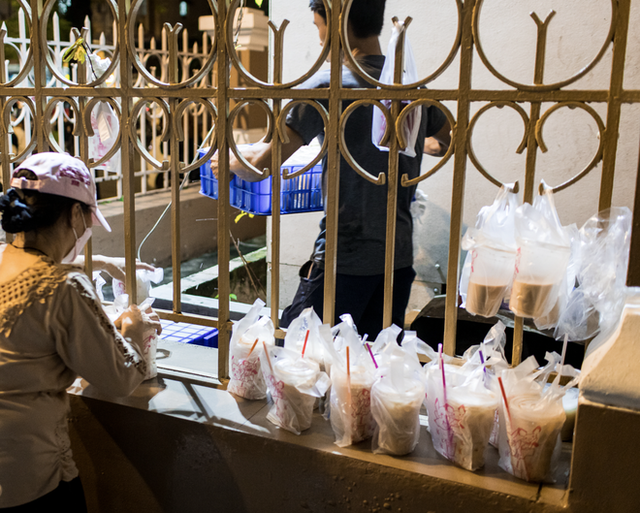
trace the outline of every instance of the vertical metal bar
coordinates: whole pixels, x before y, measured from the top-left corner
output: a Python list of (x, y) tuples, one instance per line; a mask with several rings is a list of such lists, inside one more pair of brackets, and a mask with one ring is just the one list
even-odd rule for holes
[(475, 0), (466, 0), (462, 12), (462, 25), (459, 86), (458, 93), (457, 127), (453, 143), (455, 147), (451, 210), (450, 232), (447, 277), (447, 290), (445, 307), (444, 351), (450, 355), (454, 355), (456, 346), (458, 283), (458, 270), (460, 254), (460, 247), (467, 156), (466, 152), (470, 111), (471, 71), (472, 73), (473, 47), (472, 20), (475, 7)]
[(329, 100), (329, 129), (325, 130), (327, 142), (327, 172), (326, 241), (324, 271), (324, 294), (323, 317), (324, 323), (334, 324), (335, 308), (335, 290), (337, 266), (337, 245), (340, 169), (340, 151), (338, 146), (340, 125), (342, 84), (342, 53), (340, 42), (341, 9), (342, 1), (333, 1), (331, 11), (331, 36), (330, 63), (331, 61)]
[(119, 44), (122, 49), (120, 53), (120, 85), (122, 120), (122, 129), (123, 133), (121, 151), (122, 180), (123, 186), (125, 253), (126, 288), (129, 292), (131, 303), (137, 303), (137, 297), (135, 255), (136, 251), (135, 228), (135, 197), (134, 154), (133, 143), (130, 138), (130, 134), (135, 132), (135, 120), (131, 118), (134, 94), (132, 86), (132, 68), (130, 52), (135, 52), (135, 48), (129, 48), (127, 34), (128, 18), (130, 5), (129, 0), (118, 0), (118, 9), (119, 17), (118, 34)]
[[(171, 117), (165, 121), (170, 125), (170, 143), (171, 151), (169, 157), (169, 165), (171, 180), (171, 195), (172, 199), (171, 212), (172, 254), (173, 286), (173, 310), (175, 314), (181, 312), (181, 275), (180, 210), (180, 143), (178, 139), (177, 128), (179, 120), (173, 119), (179, 102), (179, 98), (171, 97), (169, 101)], [(178, 36), (182, 28), (180, 22), (172, 28), (168, 23), (164, 24), (166, 37), (168, 41), (168, 79), (170, 84), (178, 83)]]
[(46, 64), (44, 52), (46, 51), (47, 41), (41, 41), (42, 30), (41, 27), (41, 17), (43, 9), (43, 0), (31, 0), (31, 27), (32, 49), (34, 81), (35, 124), (40, 129), (36, 129), (37, 147), (38, 152), (46, 152), (49, 148), (46, 137), (45, 123), (50, 122), (44, 118), (44, 112), (46, 105)]
[(229, 318), (230, 313), (229, 300), (230, 283), (229, 274), (230, 229), (229, 186), (230, 177), (229, 172), (229, 151), (227, 137), (227, 121), (229, 117), (229, 101), (228, 97), (229, 79), (229, 69), (228, 50), (226, 46), (225, 23), (232, 23), (232, 19), (227, 21), (227, 3), (218, 1), (218, 10), (216, 20), (217, 54), (216, 68), (217, 72), (217, 88), (216, 92), (217, 100), (218, 117), (216, 125), (219, 163), (218, 216), (218, 286), (219, 308), (218, 312), (219, 328), (218, 359), (218, 379), (227, 379), (229, 375), (228, 361), (229, 353), (229, 337), (230, 333)]
[(630, 8), (630, 0), (618, 0), (618, 15), (616, 21), (615, 33), (613, 41), (613, 48), (612, 67), (610, 79), (606, 128), (604, 135), (602, 176), (599, 199), (599, 211), (605, 210), (611, 206), (619, 131), (621, 104), (620, 98), (623, 90), (623, 85), (627, 43)]
[(639, 155), (638, 168), (636, 178), (636, 184), (633, 215), (632, 230), (630, 246), (629, 264), (627, 278), (627, 286), (632, 287), (640, 286), (640, 150)]
[[(280, 268), (281, 208), (281, 185), (282, 180), (280, 171), (282, 156), (281, 140), (275, 135), (272, 140), (271, 167), (272, 193), (271, 248), (271, 288), (270, 292), (271, 304), (271, 316), (274, 326), (278, 327)], [(272, 23), (271, 26), (274, 31), (274, 51), (273, 84), (282, 84), (283, 68), (283, 43), (284, 33), (289, 21), (284, 19), (277, 31)], [(281, 111), (282, 99), (273, 97), (272, 104), (273, 118), (278, 119)]]

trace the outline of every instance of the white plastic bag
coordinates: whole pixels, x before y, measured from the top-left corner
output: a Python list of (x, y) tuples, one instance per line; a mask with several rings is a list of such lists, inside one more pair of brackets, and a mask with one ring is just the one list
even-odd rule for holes
[(399, 455), (407, 454), (413, 451), (417, 444), (420, 436), (419, 412), (425, 396), (425, 389), (420, 377), (421, 369), (408, 343), (407, 349), (399, 347), (395, 342), (388, 347), (389, 358), (388, 365), (381, 376), (373, 385), (371, 396), (371, 412), (376, 424), (372, 440), (372, 452), (377, 453)]
[[(422, 118), (422, 107), (416, 107), (408, 114), (402, 128), (407, 146), (400, 153), (412, 158), (416, 156), (415, 146)], [(385, 62), (382, 69), (379, 81), (384, 84), (394, 84), (395, 53), (396, 47), (403, 26), (403, 22), (396, 22), (393, 28), (387, 51)], [(409, 40), (405, 33), (404, 44), (404, 61), (402, 79), (403, 84), (414, 83), (418, 81), (417, 69)], [(372, 143), (382, 151), (389, 151), (389, 147), (380, 145), (386, 129), (386, 118), (379, 108), (374, 107), (372, 125)], [(391, 104), (391, 100), (382, 100), (383, 105), (388, 108)], [(407, 108), (411, 101), (403, 101), (403, 108)]]
[(227, 389), (231, 393), (250, 400), (265, 399), (267, 389), (260, 363), (260, 356), (264, 349), (264, 344), (271, 346), (275, 344), (273, 323), (269, 317), (260, 317), (260, 313), (266, 304), (262, 300), (257, 299), (245, 317), (233, 325), (229, 349), (229, 359), (230, 379)]
[(324, 351), (323, 344), (321, 340), (320, 329), (322, 322), (312, 307), (304, 309), (297, 318), (293, 320), (287, 329), (284, 341), (284, 347), (298, 354), (304, 353), (304, 358), (310, 358), (320, 365), (321, 369), (324, 369)]
[(313, 411), (317, 399), (323, 396), (330, 385), (329, 377), (321, 371), (317, 362), (310, 358), (303, 357), (297, 352), (278, 347), (265, 345), (261, 354), (262, 369), (265, 376), (269, 392), (273, 401), (273, 405), (266, 418), (279, 427), (299, 435), (303, 431), (311, 427)]
[(509, 303), (510, 309), (518, 316), (531, 318), (543, 317), (548, 314), (556, 303), (563, 278), (565, 274), (570, 254), (570, 237), (560, 221), (555, 206), (552, 190), (542, 181), (543, 193), (536, 197), (532, 206), (526, 203), (517, 209), (515, 217), (516, 239), (518, 246), (515, 273)]
[(462, 240), (462, 248), (468, 251), (461, 276), (459, 289), (463, 305), (469, 313), (486, 317), (494, 316), (498, 311), (511, 285), (515, 268), (517, 246), (515, 239), (515, 212), (519, 205), (518, 195), (513, 192), (513, 184), (502, 186), (493, 204), (482, 208), (478, 214), (475, 227), (468, 229)]
[[(560, 436), (566, 417), (562, 402), (562, 398), (568, 389), (576, 385), (579, 378), (579, 372), (567, 365), (559, 366), (560, 356), (555, 353), (546, 353), (548, 364), (541, 370), (537, 370), (537, 363), (532, 356), (514, 369), (505, 370), (501, 374), (503, 393), (499, 408), (500, 428), (499, 450), (500, 454), (499, 464), (504, 470), (521, 479), (532, 482), (551, 481), (550, 475), (557, 465), (561, 442)], [(544, 388), (548, 375), (555, 368), (558, 373), (553, 383), (545, 392)], [(558, 383), (562, 375), (571, 376), (571, 381), (562, 388)]]
[(365, 348), (356, 332), (348, 322), (344, 322), (336, 340), (331, 369), (330, 418), (335, 438), (335, 442), (338, 446), (344, 447), (371, 438), (375, 428), (375, 421), (371, 413), (371, 389), (376, 378), (376, 370), (370, 354)]
[(631, 211), (625, 207), (615, 207), (599, 213), (588, 220), (580, 231), (580, 249), (581, 257), (577, 276), (578, 286), (569, 293), (567, 304), (558, 323), (555, 335), (556, 339), (562, 339), (566, 334), (571, 341), (584, 341), (602, 332), (608, 332), (614, 327), (620, 318), (624, 306), (632, 219)]
[[(141, 302), (148, 298), (152, 289), (151, 283), (159, 284), (164, 278), (164, 269), (159, 267), (152, 271), (144, 269), (136, 269), (136, 276), (137, 298), (139, 302)], [(125, 283), (114, 278), (112, 281), (112, 285), (114, 297), (125, 294)]]

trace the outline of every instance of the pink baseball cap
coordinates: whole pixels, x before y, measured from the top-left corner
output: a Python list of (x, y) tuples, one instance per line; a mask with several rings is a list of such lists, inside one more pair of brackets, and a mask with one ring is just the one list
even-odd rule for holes
[[(90, 172), (84, 163), (80, 160), (67, 154), (48, 152), (35, 154), (29, 157), (19, 166), (13, 172), (10, 184), (12, 188), (21, 189), (36, 190), (42, 193), (51, 194), (71, 198), (89, 205), (91, 209), (93, 222), (101, 224), (109, 233), (112, 229), (98, 208), (95, 182)], [(29, 170), (37, 176), (37, 180), (30, 180), (25, 177), (14, 177), (21, 170)]]

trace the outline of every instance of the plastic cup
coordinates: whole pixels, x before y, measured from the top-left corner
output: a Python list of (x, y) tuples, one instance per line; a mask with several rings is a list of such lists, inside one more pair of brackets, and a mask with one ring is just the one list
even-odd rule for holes
[(516, 259), (516, 253), (488, 247), (477, 247), (472, 250), (471, 267), (466, 302), (466, 310), (474, 314), (489, 317), (493, 316), (497, 313), (513, 277)]
[(565, 273), (571, 250), (567, 247), (523, 241), (519, 249), (519, 253), (516, 264), (516, 268), (509, 305), (511, 310), (517, 315), (522, 317), (537, 318), (545, 316), (550, 312), (557, 300), (563, 277)]
[(447, 400), (446, 408), (441, 396), (438, 401), (430, 401), (428, 393), (427, 399), (429, 422), (434, 448), (442, 455), (451, 461), (468, 470), (476, 470), (484, 466), (484, 454), (490, 438), (498, 402), (497, 396), (488, 390), (481, 393), (473, 392), (467, 389), (447, 388)]
[(275, 382), (274, 387), (277, 392), (271, 394), (275, 405), (266, 417), (275, 424), (297, 434), (311, 427), (312, 418), (316, 397), (302, 392), (298, 388), (310, 388), (314, 386), (317, 380), (320, 369), (317, 363), (309, 359), (299, 359), (294, 361), (287, 359), (279, 359), (274, 366)]
[(419, 413), (424, 397), (424, 388), (422, 384), (415, 383), (404, 391), (399, 391), (388, 383), (389, 380), (378, 380), (372, 388), (371, 407), (377, 426), (375, 439), (379, 449), (373, 451), (396, 455), (404, 455), (412, 452), (418, 442), (420, 431)]
[(550, 471), (554, 453), (560, 441), (560, 434), (566, 417), (562, 401), (548, 402), (541, 401), (538, 395), (533, 396), (514, 396), (509, 398), (510, 421), (503, 417), (506, 413), (501, 414), (500, 423), (500, 463), (503, 468), (518, 478), (532, 482), (542, 482)]
[(347, 441), (344, 445), (348, 445), (372, 438), (376, 425), (371, 412), (371, 390), (373, 383), (373, 376), (360, 366), (351, 366), (351, 372), (350, 403), (348, 399), (347, 375), (342, 372), (332, 372), (332, 397), (331, 401), (332, 413), (334, 407), (341, 409), (330, 417), (333, 430), (339, 440)]
[(257, 337), (243, 335), (230, 350), (230, 380), (227, 389), (230, 392), (246, 399), (253, 400), (264, 399), (266, 396), (266, 385), (261, 368), (259, 355), (262, 347), (261, 341), (258, 342), (252, 352), (251, 351)]

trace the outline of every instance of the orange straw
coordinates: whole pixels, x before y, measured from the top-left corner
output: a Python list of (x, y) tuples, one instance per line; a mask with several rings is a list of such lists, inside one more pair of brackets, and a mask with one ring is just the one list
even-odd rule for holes
[(247, 357), (249, 357), (252, 353), (256, 346), (259, 340), (257, 337), (254, 343), (251, 348)]
[(346, 353), (347, 371), (347, 375), (350, 382), (350, 357), (349, 346), (347, 346), (346, 349)]
[(307, 343), (309, 336), (310, 331), (308, 329), (306, 332), (303, 348), (302, 351), (302, 358), (304, 358), (304, 356), (306, 349)]
[(272, 366), (267, 348), (265, 343), (263, 340), (263, 345), (265, 353), (270, 370), (272, 375), (274, 375), (273, 367)]

